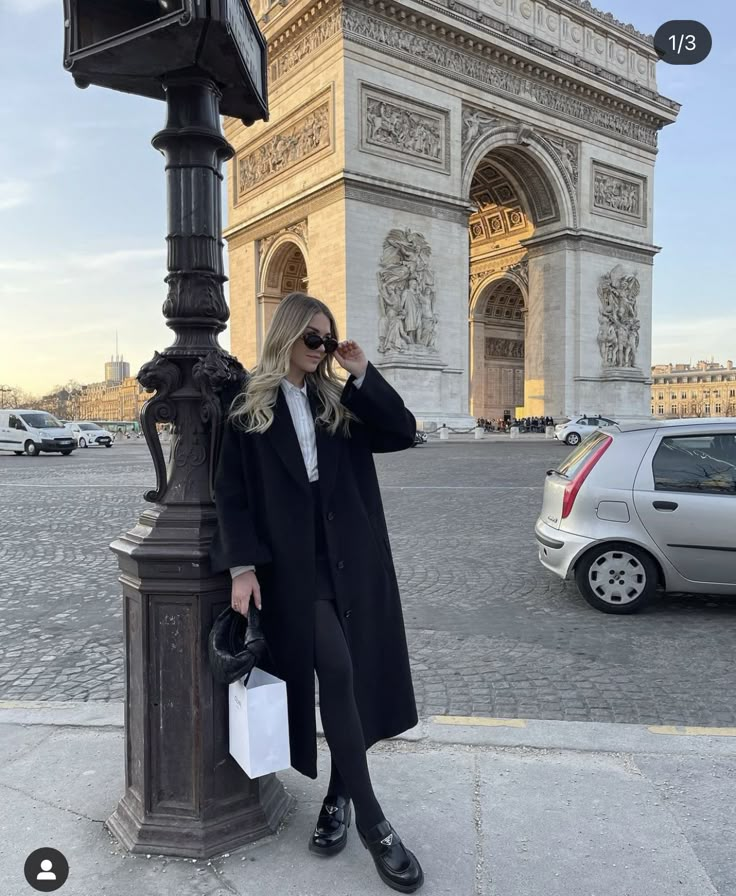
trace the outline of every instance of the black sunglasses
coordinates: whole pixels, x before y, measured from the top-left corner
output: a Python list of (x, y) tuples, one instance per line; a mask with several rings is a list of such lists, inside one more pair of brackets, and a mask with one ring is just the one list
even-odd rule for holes
[(325, 352), (328, 354), (332, 353), (338, 348), (338, 342), (333, 337), (329, 336), (322, 337), (313, 332), (302, 333), (302, 338), (306, 346), (311, 350), (315, 350), (324, 345)]

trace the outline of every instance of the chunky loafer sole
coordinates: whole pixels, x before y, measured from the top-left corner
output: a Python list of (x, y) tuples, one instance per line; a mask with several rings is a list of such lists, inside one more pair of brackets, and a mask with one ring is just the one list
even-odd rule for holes
[[(401, 875), (394, 872), (383, 863), (381, 855), (376, 852), (366, 840), (359, 828), (356, 828), (360, 839), (364, 847), (370, 852), (379, 875), (383, 882), (389, 887), (397, 891), (405, 893), (413, 893), (423, 885), (424, 879), (423, 871), (415, 855), (401, 843), (404, 850), (418, 873), (412, 881), (406, 883), (400, 879)], [(373, 847), (380, 847), (380, 842)]]
[(347, 832), (352, 820), (352, 803), (348, 802), (345, 812), (345, 817), (342, 823), (343, 831), (338, 840), (329, 844), (321, 845), (316, 839), (317, 829), (316, 827), (308, 846), (309, 850), (315, 855), (323, 857), (330, 857), (339, 853), (345, 848), (347, 841)]

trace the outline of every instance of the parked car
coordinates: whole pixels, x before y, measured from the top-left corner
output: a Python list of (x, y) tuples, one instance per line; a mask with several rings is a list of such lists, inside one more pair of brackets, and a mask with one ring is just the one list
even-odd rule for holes
[(77, 447), (73, 435), (56, 417), (44, 411), (29, 409), (0, 409), (0, 450), (13, 451), (17, 456), (25, 453), (30, 456), (37, 456), (42, 452), (57, 452), (68, 456)]
[(615, 421), (609, 418), (598, 416), (581, 416), (573, 418), (567, 422), (555, 425), (555, 438), (572, 446), (579, 444), (585, 437), (599, 428), (603, 428), (617, 425)]
[(83, 448), (94, 446), (103, 446), (109, 448), (111, 447), (114, 439), (112, 433), (93, 422), (85, 421), (76, 421), (67, 423), (74, 436), (78, 447)]
[(736, 595), (736, 418), (662, 421), (626, 424), (595, 432), (577, 445), (556, 469), (547, 471), (542, 508), (534, 528), (541, 564), (564, 579), (574, 577), (582, 596), (594, 607), (607, 613), (631, 613), (646, 605), (659, 591)]

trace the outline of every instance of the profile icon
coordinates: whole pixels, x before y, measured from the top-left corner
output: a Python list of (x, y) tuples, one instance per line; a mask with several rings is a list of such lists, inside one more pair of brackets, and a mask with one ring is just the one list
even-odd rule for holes
[(24, 867), (24, 874), (27, 881), (32, 888), (39, 892), (54, 892), (63, 886), (69, 876), (69, 865), (64, 855), (59, 851), (50, 847), (44, 847), (33, 851), (26, 859)]
[(56, 874), (52, 873), (53, 862), (49, 859), (45, 859), (41, 861), (41, 872), (37, 876), (36, 880), (57, 880)]

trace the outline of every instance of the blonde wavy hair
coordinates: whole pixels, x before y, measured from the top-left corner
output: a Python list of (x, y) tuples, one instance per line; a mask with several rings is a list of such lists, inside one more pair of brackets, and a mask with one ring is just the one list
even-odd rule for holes
[[(329, 308), (321, 301), (304, 293), (295, 292), (284, 297), (276, 309), (264, 342), (260, 362), (252, 371), (243, 389), (230, 404), (229, 418), (235, 427), (250, 433), (263, 433), (271, 426), (281, 381), (289, 372), (292, 347), (302, 336), (315, 314), (322, 313), (329, 319), (332, 336), (339, 341), (335, 320)], [(332, 436), (340, 429), (345, 436), (350, 436), (349, 423), (354, 417), (339, 401), (346, 381), (337, 373), (332, 356), (327, 353), (314, 372), (306, 374), (306, 384), (314, 389), (323, 408), (318, 420)]]

